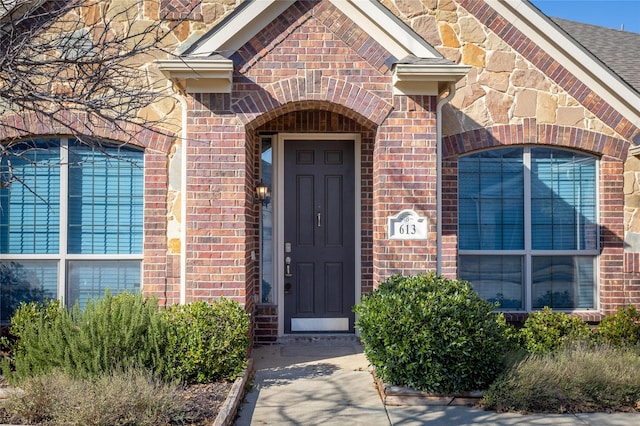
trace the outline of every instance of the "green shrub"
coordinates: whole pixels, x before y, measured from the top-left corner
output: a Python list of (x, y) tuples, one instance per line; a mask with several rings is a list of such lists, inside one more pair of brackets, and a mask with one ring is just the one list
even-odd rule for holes
[(19, 308), (11, 322), (17, 326), (11, 331), (17, 337), (13, 361), (13, 372), (5, 371), (9, 379), (16, 381), (55, 370), (59, 370), (76, 377), (92, 377), (117, 368), (138, 367), (154, 371), (159, 374), (163, 371), (167, 332), (155, 300), (145, 300), (141, 295), (124, 293), (114, 296), (107, 292), (103, 299), (88, 302), (84, 310), (80, 310), (77, 306), (68, 311), (55, 302), (40, 308), (30, 304)]
[(391, 384), (408, 386), (415, 389), (433, 392), (451, 392), (484, 389), (500, 372), (502, 355), (509, 350), (505, 336), (506, 322), (499, 323), (498, 316), (493, 312), (494, 306), (478, 296), (467, 282), (447, 279), (432, 273), (409, 277), (396, 275), (383, 282), (371, 295), (364, 297), (362, 303), (354, 308), (359, 316), (356, 325), (360, 331), (366, 356), (375, 368), (378, 377)]
[(640, 341), (640, 312), (633, 306), (628, 306), (624, 308), (619, 308), (616, 314), (609, 315), (605, 316), (596, 329), (596, 335), (600, 340), (616, 346), (637, 346)]
[(554, 312), (548, 307), (544, 307), (543, 310), (531, 313), (525, 322), (524, 326), (521, 330), (525, 349), (529, 352), (534, 353), (547, 353), (557, 350), (566, 343), (583, 340), (590, 340), (592, 333), (589, 325), (580, 318), (571, 316), (565, 313), (559, 312)]
[(21, 391), (11, 393), (9, 399), (3, 403), (2, 407), (11, 422), (20, 424), (44, 422), (59, 425), (157, 425), (168, 424), (171, 419), (179, 415), (182, 405), (176, 386), (164, 383), (143, 370), (129, 369), (112, 371), (108, 374), (101, 374), (92, 379), (79, 379), (59, 371), (53, 371), (47, 374), (26, 379), (21, 384)]
[(27, 327), (32, 327), (33, 323), (42, 319), (46, 324), (51, 324), (59, 314), (62, 308), (61, 303), (57, 300), (48, 300), (42, 303), (33, 301), (28, 303), (24, 302), (19, 305), (11, 318), (11, 325), (9, 334), (2, 337), (2, 345), (5, 350), (12, 354), (20, 350), (22, 346), (21, 341)]
[(548, 412), (559, 412), (626, 411), (635, 409), (640, 401), (640, 359), (634, 351), (605, 345), (578, 343), (573, 345), (565, 345), (556, 352), (530, 354), (527, 358), (506, 371), (495, 381), (485, 393), (481, 404), (484, 408), (501, 411)]
[(246, 366), (249, 341), (249, 314), (237, 303), (224, 298), (210, 304), (203, 300), (180, 306), (175, 306), (164, 313), (169, 329), (168, 370), (171, 377), (190, 383), (203, 383), (223, 379), (232, 380), (239, 376)]

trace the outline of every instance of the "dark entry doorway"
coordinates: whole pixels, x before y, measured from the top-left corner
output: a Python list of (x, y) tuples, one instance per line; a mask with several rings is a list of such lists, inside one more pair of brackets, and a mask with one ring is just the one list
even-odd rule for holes
[(354, 316), (352, 309), (355, 302), (355, 205), (354, 140), (303, 140), (287, 139), (284, 144), (284, 287), (285, 333), (306, 332), (354, 332)]

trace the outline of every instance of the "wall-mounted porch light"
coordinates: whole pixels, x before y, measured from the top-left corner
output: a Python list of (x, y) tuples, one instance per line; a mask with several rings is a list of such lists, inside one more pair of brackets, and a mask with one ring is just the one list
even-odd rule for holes
[(268, 186), (264, 184), (261, 179), (255, 189), (255, 193), (254, 204), (260, 203), (264, 206), (268, 205), (270, 195)]

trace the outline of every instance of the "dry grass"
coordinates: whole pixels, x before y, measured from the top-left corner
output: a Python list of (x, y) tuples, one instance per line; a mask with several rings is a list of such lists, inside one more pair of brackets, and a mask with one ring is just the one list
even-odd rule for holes
[(101, 376), (94, 380), (78, 380), (63, 374), (50, 374), (29, 379), (22, 382), (20, 391), (13, 391), (0, 410), (0, 422), (47, 425), (155, 425), (201, 424), (207, 421), (212, 422), (229, 389), (228, 384), (213, 384), (188, 387), (168, 384), (154, 378), (146, 372), (138, 370), (131, 370)]
[(565, 348), (554, 354), (531, 355), (509, 369), (499, 377), (485, 394), (482, 404), (485, 408), (501, 411), (546, 412), (634, 411), (639, 408), (640, 398), (640, 358), (635, 350), (614, 348), (606, 345), (590, 345), (582, 344)]

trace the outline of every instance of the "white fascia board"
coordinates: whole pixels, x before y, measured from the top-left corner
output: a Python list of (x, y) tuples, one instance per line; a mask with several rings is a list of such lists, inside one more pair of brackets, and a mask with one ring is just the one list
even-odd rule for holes
[(187, 93), (230, 93), (233, 79), (233, 61), (226, 59), (185, 58), (185, 59), (158, 60), (155, 62), (161, 72), (168, 78), (172, 80), (181, 80), (186, 82), (185, 86)]
[(295, 2), (295, 0), (244, 0), (248, 2), (239, 12), (226, 22), (223, 21), (220, 27), (216, 29), (213, 33), (197, 42), (193, 47), (189, 49), (188, 56), (207, 56), (218, 53), (226, 57), (230, 56), (281, 14)]
[(450, 83), (456, 82), (463, 78), (470, 70), (472, 66), (432, 64), (396, 64), (394, 68), (393, 77), (393, 86), (394, 94), (417, 95), (432, 95), (436, 96), (446, 89)]
[(640, 95), (620, 80), (618, 76), (613, 73), (603, 65), (581, 46), (550, 22), (526, 1), (520, 0), (490, 0), (489, 5), (528, 37), (579, 79), (587, 85), (635, 126), (640, 128)]
[(394, 15), (376, 0), (330, 0), (335, 6), (398, 59), (411, 55), (421, 58), (441, 58), (442, 56), (430, 45), (406, 26)]

